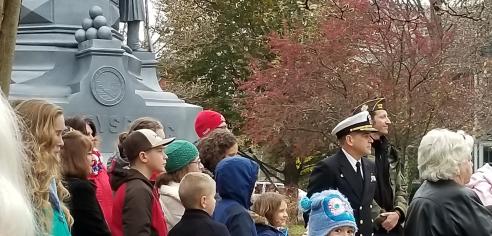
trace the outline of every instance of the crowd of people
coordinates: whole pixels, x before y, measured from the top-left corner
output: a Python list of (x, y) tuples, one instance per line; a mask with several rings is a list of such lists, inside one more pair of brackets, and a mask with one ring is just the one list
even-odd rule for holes
[[(420, 178), (423, 182), (415, 194), (410, 204), (408, 204), (408, 195), (403, 163), (398, 151), (387, 139), (390, 122), (383, 97), (364, 102), (353, 110), (353, 115), (340, 122), (331, 132), (337, 137), (340, 148), (334, 155), (325, 158), (314, 167), (309, 180), (307, 197), (315, 198), (319, 192), (336, 189), (346, 197), (352, 209), (356, 225), (356, 232), (335, 235), (345, 235), (444, 236), (492, 235), (492, 214), (489, 203), (492, 190), (487, 164), (472, 176), (472, 154), (474, 142), (473, 138), (462, 131), (455, 132), (445, 129), (433, 129), (422, 138), (418, 150), (417, 162)], [(308, 226), (308, 231), (312, 229), (311, 225), (313, 214), (305, 214), (305, 221)], [(329, 204), (325, 209), (335, 209)]]
[[(92, 120), (80, 116), (66, 117), (59, 106), (42, 100), (15, 101), (10, 104), (0, 95), (0, 135), (1, 141), (0, 190), (0, 235), (52, 235), (57, 236), (100, 235), (131, 236), (146, 235), (195, 236), (200, 235), (229, 236), (287, 236), (289, 198), (279, 193), (271, 192), (261, 194), (252, 201), (252, 195), (259, 172), (259, 165), (250, 158), (238, 155), (238, 143), (236, 137), (230, 132), (225, 118), (218, 112), (207, 110), (200, 112), (195, 119), (195, 130), (200, 140), (195, 143), (166, 136), (162, 122), (150, 117), (141, 117), (131, 123), (128, 130), (120, 134), (114, 155), (105, 164), (98, 149), (99, 143), (97, 128)], [(300, 200), (299, 205), (304, 212), (306, 236), (374, 235), (441, 236), (492, 235), (490, 168), (488, 164), (472, 175), (471, 155), (474, 139), (465, 133), (439, 129), (432, 130), (423, 137), (418, 152), (418, 169), (423, 183), (409, 205), (403, 162), (396, 148), (387, 140), (390, 122), (383, 97), (365, 102), (353, 110), (353, 114), (339, 123), (331, 132), (338, 140), (341, 149), (332, 156), (325, 158), (315, 166), (310, 176), (307, 195)]]

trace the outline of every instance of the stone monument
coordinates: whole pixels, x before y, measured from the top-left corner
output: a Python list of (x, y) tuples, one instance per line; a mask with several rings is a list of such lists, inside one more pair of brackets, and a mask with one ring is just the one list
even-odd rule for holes
[(162, 91), (159, 85), (156, 68), (157, 62), (153, 53), (138, 51), (129, 54), (125, 47), (122, 35), (117, 31), (119, 23), (119, 9), (117, 0), (23, 0), (12, 75), (11, 90), (9, 100), (19, 100), (35, 98), (47, 100), (62, 106), (67, 116), (84, 115), (93, 119), (102, 140), (101, 150), (106, 156), (114, 151), (118, 134), (127, 129), (129, 123), (138, 117), (147, 116), (159, 119), (166, 127), (166, 135), (194, 141), (197, 139), (193, 126), (195, 116), (202, 108), (186, 103), (174, 94)]

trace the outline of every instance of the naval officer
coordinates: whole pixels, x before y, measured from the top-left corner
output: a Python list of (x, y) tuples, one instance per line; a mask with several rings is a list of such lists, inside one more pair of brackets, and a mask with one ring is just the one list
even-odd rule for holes
[[(312, 172), (309, 179), (307, 196), (310, 197), (315, 193), (330, 189), (336, 189), (346, 196), (354, 210), (354, 216), (359, 230), (355, 235), (365, 236), (369, 236), (373, 234), (373, 223), (371, 217), (371, 213), (372, 203), (376, 187), (375, 166), (374, 162), (364, 157), (371, 153), (372, 143), (371, 133), (378, 131), (372, 126), (370, 114), (365, 110), (343, 120), (332, 130), (332, 134), (337, 137), (340, 148), (337, 153), (320, 161), (315, 167)], [(308, 223), (308, 218), (305, 214), (306, 223)]]

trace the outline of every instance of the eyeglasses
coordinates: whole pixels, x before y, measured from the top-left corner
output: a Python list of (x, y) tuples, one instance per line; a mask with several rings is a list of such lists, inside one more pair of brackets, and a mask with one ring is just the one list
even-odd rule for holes
[(196, 159), (196, 160), (189, 162), (192, 163), (201, 164), (201, 160), (200, 159)]

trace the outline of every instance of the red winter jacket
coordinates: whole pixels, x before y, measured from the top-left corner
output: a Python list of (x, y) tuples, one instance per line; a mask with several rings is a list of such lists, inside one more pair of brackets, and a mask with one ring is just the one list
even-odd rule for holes
[(167, 229), (164, 216), (158, 199), (158, 194), (153, 188), (151, 183), (145, 176), (135, 169), (130, 169), (125, 171), (126, 173), (119, 181), (115, 181), (117, 189), (115, 193), (113, 205), (113, 218), (110, 225), (112, 236), (149, 236), (153, 235), (160, 236), (167, 236)]
[(95, 183), (96, 187), (96, 197), (105, 219), (108, 225), (112, 222), (113, 195), (113, 193), (110, 185), (109, 178), (106, 168), (101, 161), (101, 155), (99, 151), (93, 150), (92, 152), (95, 157), (92, 164), (92, 171), (89, 177), (90, 181), (91, 180)]

